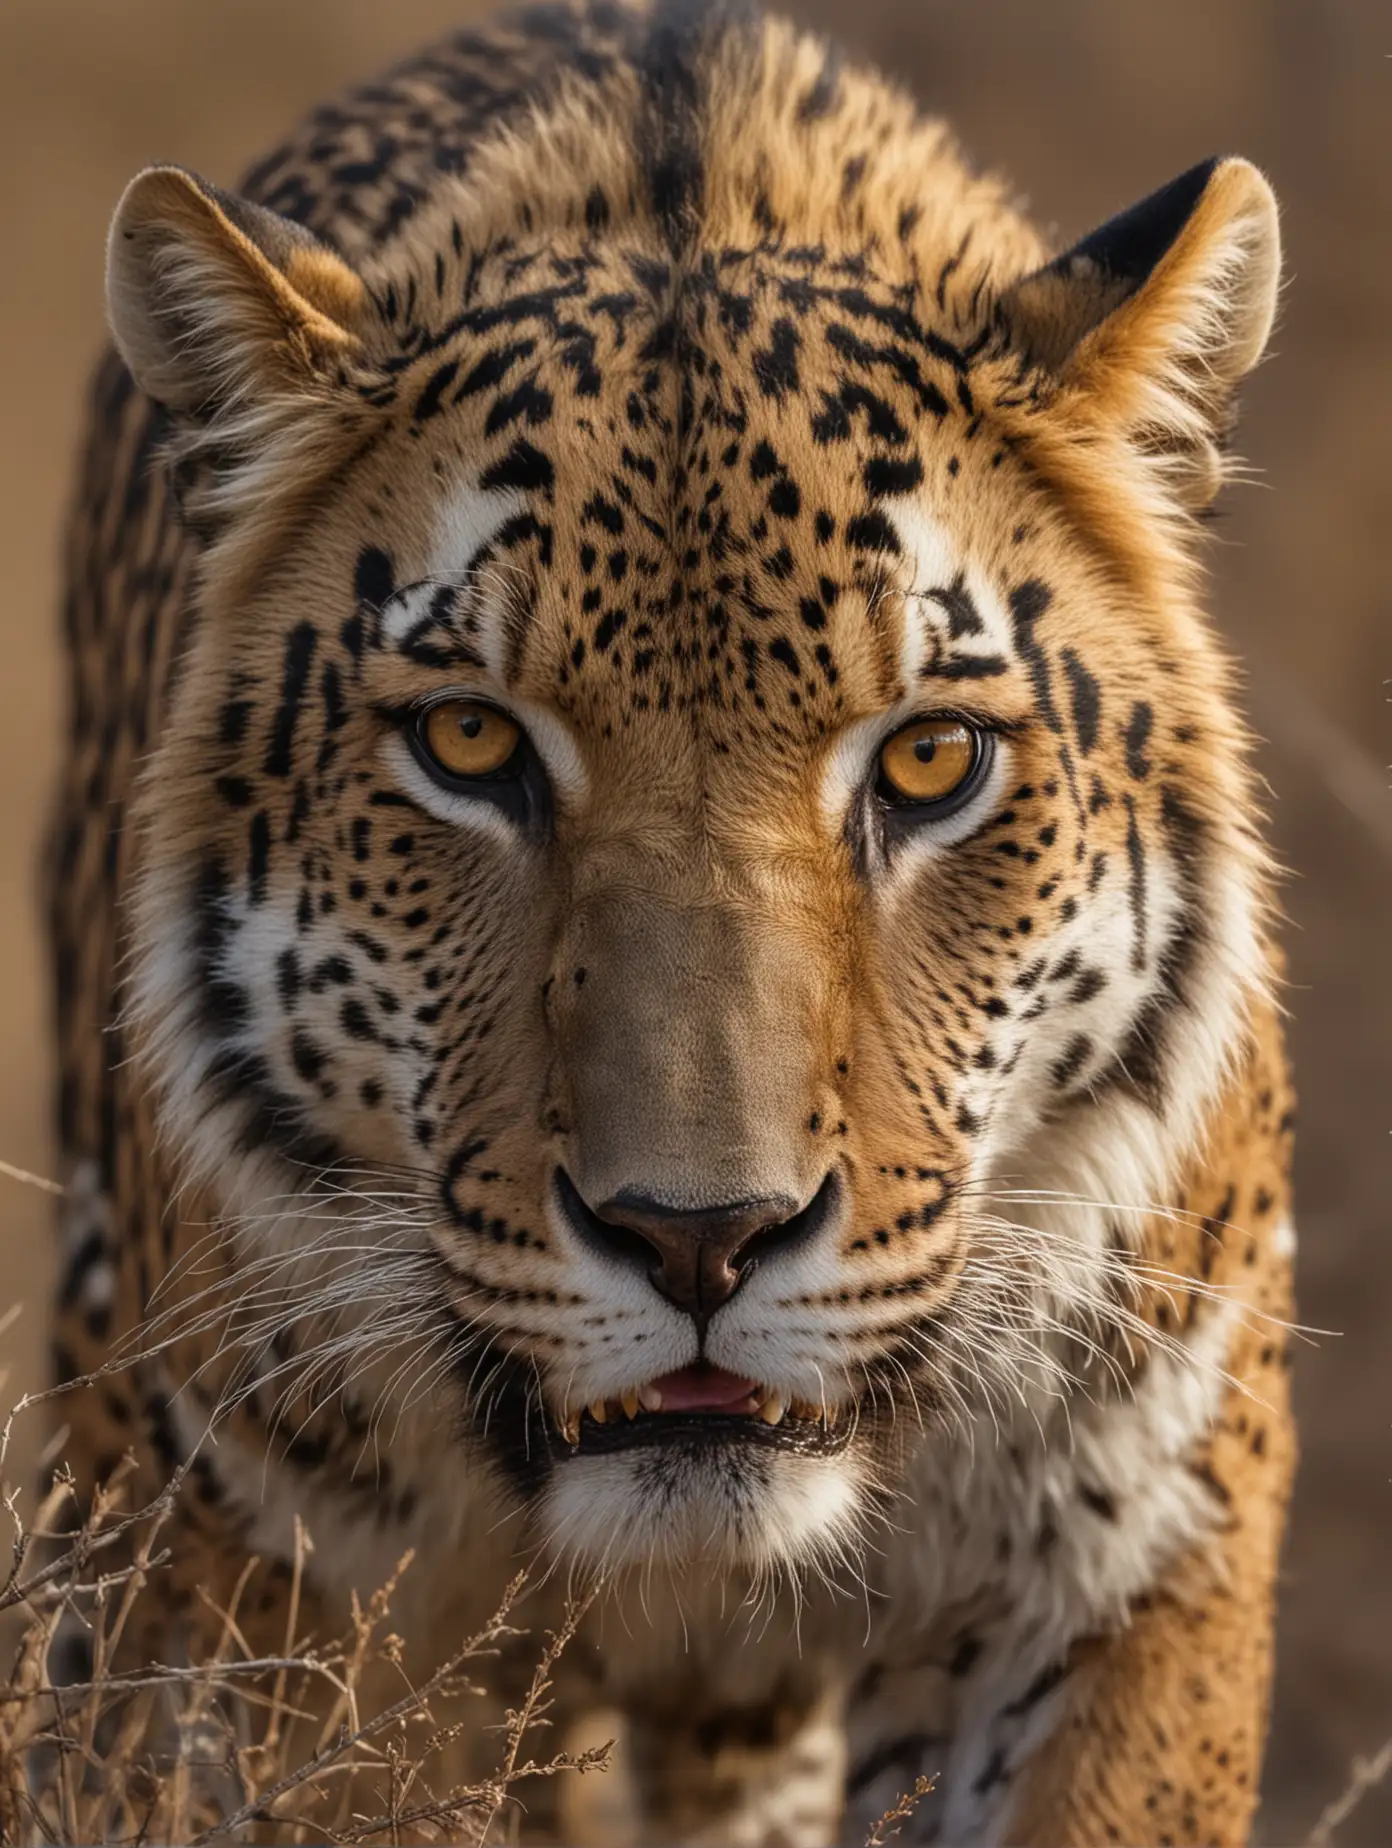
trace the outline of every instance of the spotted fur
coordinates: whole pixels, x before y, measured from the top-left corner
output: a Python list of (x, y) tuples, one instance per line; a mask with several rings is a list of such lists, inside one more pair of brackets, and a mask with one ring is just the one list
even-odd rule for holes
[[(399, 1615), (413, 1662), (483, 1613), (522, 1559), (609, 1574), (560, 1711), (617, 1708), (640, 1839), (809, 1843), (855, 1839), (920, 1773), (936, 1779), (905, 1840), (1239, 1841), (1256, 1797), (1269, 1670), (1272, 1583), (1292, 1450), (1285, 1386), (1291, 1108), (1274, 1002), (1268, 870), (1227, 666), (1198, 604), (1194, 522), (1221, 484), (1235, 385), (1261, 355), (1274, 309), (1279, 247), (1270, 189), (1244, 161), (1208, 161), (1059, 256), (902, 94), (785, 25), (728, 8), (581, 0), (463, 34), (318, 112), (230, 196), (175, 167), (138, 175), (115, 216), (108, 273), (116, 355), (101, 370), (68, 559), (72, 732), (53, 864), (64, 1144), (73, 1178), (57, 1364), (65, 1376), (106, 1368), (71, 1408), (87, 1480), (132, 1446), (146, 1482), (194, 1459), (162, 1622), (191, 1625), (255, 1554), (266, 1563), (246, 1629), (274, 1634), (297, 1515), (318, 1535), (310, 1593), (330, 1616), (416, 1548)], [(831, 1203), (696, 1320), (557, 1207), (558, 1168), (593, 1202), (640, 1191), (675, 1211), (744, 1199)], [(802, 1446), (571, 1453), (557, 1420), (698, 1357), (823, 1408)], [(873, 800), (875, 753), (897, 725), (941, 712), (990, 734), (988, 769), (966, 807), (927, 826)], [(505, 801), (432, 782), (407, 738), (418, 702), (462, 690), (504, 706), (528, 737), (527, 777)]]

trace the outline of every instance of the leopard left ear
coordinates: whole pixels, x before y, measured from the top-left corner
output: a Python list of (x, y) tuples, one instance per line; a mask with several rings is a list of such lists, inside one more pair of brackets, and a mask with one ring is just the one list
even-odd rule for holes
[(1027, 360), (1051, 375), (1079, 419), (1116, 428), (1160, 460), (1176, 497), (1191, 508), (1207, 506), (1220, 487), (1237, 383), (1260, 359), (1274, 321), (1281, 271), (1277, 204), (1266, 178), (1247, 161), (1228, 157), (1202, 163), (1101, 226), (1049, 264), (1013, 285), (998, 305), (1010, 339)]
[(299, 225), (176, 167), (152, 167), (135, 176), (117, 208), (108, 244), (108, 311), (115, 342), (141, 389), (170, 413), (166, 458), (184, 522), (207, 540), (237, 527), (250, 542), (268, 533), (270, 522), (288, 518), (296, 495), (321, 478), (363, 414), (361, 401), (345, 385), (363, 355), (361, 332), (370, 308), (367, 287), (349, 265)]
[(115, 341), (142, 390), (174, 412), (203, 423), (278, 395), (313, 393), (316, 383), (354, 352), (367, 297), (364, 285), (348, 265), (298, 225), (246, 199), (231, 195), (179, 167), (157, 165), (136, 175), (118, 205), (108, 240), (107, 281), (108, 313)]

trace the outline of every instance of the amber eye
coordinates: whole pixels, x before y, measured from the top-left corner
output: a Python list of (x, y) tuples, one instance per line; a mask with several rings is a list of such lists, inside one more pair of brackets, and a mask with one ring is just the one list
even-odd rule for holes
[(522, 734), (518, 725), (499, 710), (472, 700), (454, 699), (441, 701), (428, 707), (417, 720), (417, 736), (422, 752), (431, 767), (449, 779), (472, 779), (493, 777), (506, 768), (517, 753)]
[(982, 734), (962, 720), (943, 718), (915, 721), (892, 736), (881, 749), (879, 763), (882, 795), (899, 803), (940, 804), (964, 791), (972, 782), (983, 757)]

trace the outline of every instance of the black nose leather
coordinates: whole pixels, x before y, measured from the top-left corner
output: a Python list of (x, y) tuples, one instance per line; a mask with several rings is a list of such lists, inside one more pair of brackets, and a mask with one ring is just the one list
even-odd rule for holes
[(675, 1306), (702, 1322), (734, 1295), (756, 1254), (760, 1234), (782, 1226), (797, 1210), (797, 1202), (786, 1197), (731, 1203), (697, 1211), (672, 1210), (640, 1194), (622, 1193), (596, 1209), (597, 1220), (619, 1234), (629, 1248), (634, 1235), (648, 1247), (646, 1253), (634, 1253), (645, 1260), (654, 1287)]
[(625, 1190), (591, 1209), (562, 1169), (556, 1176), (559, 1198), (570, 1220), (593, 1246), (646, 1270), (655, 1288), (703, 1329), (710, 1316), (734, 1295), (756, 1259), (812, 1231), (824, 1216), (832, 1181), (830, 1176), (811, 1205), (799, 1212), (796, 1200), (782, 1196), (722, 1204), (697, 1210), (677, 1210), (641, 1192)]

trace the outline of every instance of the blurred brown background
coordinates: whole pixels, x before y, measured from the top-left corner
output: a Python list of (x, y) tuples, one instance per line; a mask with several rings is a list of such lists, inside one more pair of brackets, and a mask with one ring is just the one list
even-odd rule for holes
[[(1210, 152), (1244, 152), (1267, 169), (1284, 204), (1290, 286), (1272, 360), (1251, 383), (1240, 443), (1262, 479), (1230, 495), (1212, 553), (1215, 613), (1248, 667), (1250, 712), (1264, 739), (1277, 849), (1288, 867), (1294, 1046), (1303, 1107), (1298, 1162), (1302, 1318), (1330, 1334), (1303, 1350), (1296, 1375), (1305, 1453), (1284, 1572), (1279, 1690), (1261, 1833), (1267, 1844), (1299, 1841), (1346, 1781), (1351, 1760), (1392, 1733), (1392, 1241), (1388, 1158), (1392, 1111), (1392, 801), (1385, 776), (1392, 566), (1392, 14), (1371, 0), (796, 0), (791, 9), (873, 58), (955, 122), (976, 159), (1009, 172), (1042, 220), (1069, 238)], [(102, 248), (106, 221), (126, 177), (149, 158), (174, 158), (225, 184), (319, 94), (482, 10), (468, 0), (0, 0), (0, 552), (7, 588), (0, 614), (0, 1158), (49, 1171), (47, 994), (32, 875), (60, 735), (55, 593), (58, 534), (86, 372), (101, 339)], [(25, 1384), (38, 1380), (52, 1251), (45, 1199), (0, 1179), (0, 1312), (15, 1299), (29, 1309), (1, 1342)], [(1392, 1841), (1392, 1779), (1340, 1831), (1343, 1843)]]

